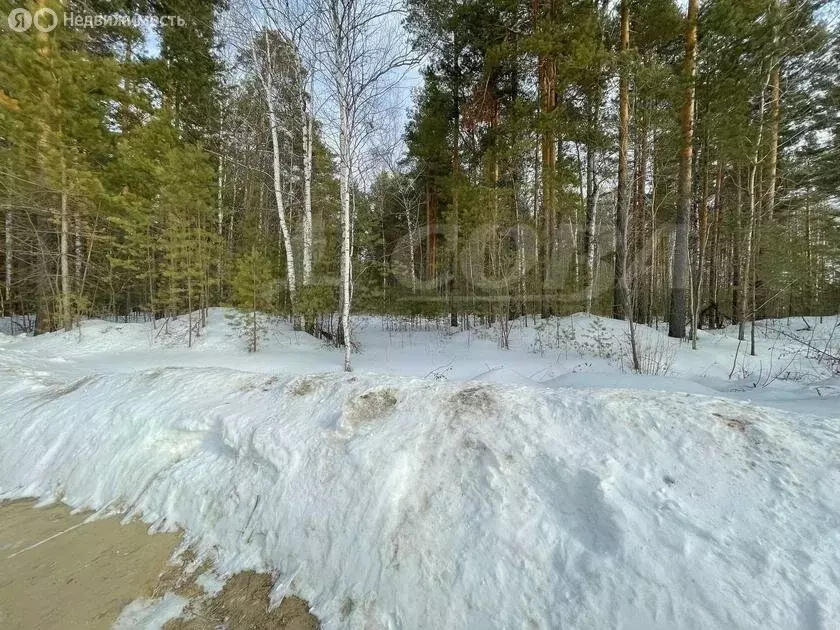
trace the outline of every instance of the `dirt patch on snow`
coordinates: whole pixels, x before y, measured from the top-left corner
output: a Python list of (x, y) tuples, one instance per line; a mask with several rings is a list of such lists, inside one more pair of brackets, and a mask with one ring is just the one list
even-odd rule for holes
[(304, 600), (294, 596), (286, 596), (277, 607), (269, 610), (272, 579), (268, 574), (249, 571), (234, 575), (225, 584), (221, 591), (213, 597), (202, 601), (198, 600), (189, 605), (184, 617), (167, 622), (164, 626), (164, 630), (215, 630), (221, 627), (232, 630), (318, 630), (320, 626), (318, 620), (310, 613), (308, 604)]
[(739, 417), (727, 417), (717, 413), (712, 413), (712, 415), (718, 419), (731, 429), (744, 433), (751, 423), (747, 419)]
[(449, 401), (452, 406), (459, 414), (470, 413), (474, 413), (480, 415), (484, 415), (494, 410), (495, 404), (494, 398), (488, 389), (482, 386), (471, 386), (460, 390), (450, 397)]
[(59, 505), (35, 509), (33, 500), (0, 504), (0, 628), (61, 630), (110, 628), (126, 605), (138, 598), (151, 596), (158, 578), (167, 566), (167, 562), (180, 541), (179, 534), (147, 534), (148, 526), (138, 522), (121, 525), (119, 519), (113, 518), (84, 523), (89, 514), (71, 514), (67, 506)]
[(346, 402), (343, 409), (344, 420), (351, 425), (356, 425), (379, 418), (387, 414), (397, 403), (397, 393), (395, 389), (389, 388), (378, 388), (367, 392)]
[(297, 378), (290, 382), (286, 387), (286, 392), (292, 396), (301, 397), (309, 395), (315, 392), (323, 386), (327, 381), (326, 375), (312, 375)]

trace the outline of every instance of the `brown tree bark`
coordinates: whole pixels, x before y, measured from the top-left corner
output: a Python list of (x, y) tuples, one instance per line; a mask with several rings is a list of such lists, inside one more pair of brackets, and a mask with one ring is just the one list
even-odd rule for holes
[[(541, 317), (546, 318), (552, 313), (548, 290), (552, 265), (554, 231), (555, 225), (554, 180), (556, 165), (556, 152), (554, 136), (549, 129), (544, 129), (541, 136), (542, 221), (542, 239), (539, 260), (540, 304)], [(540, 111), (543, 116), (551, 113), (556, 108), (556, 60), (550, 54), (540, 54), (538, 61), (538, 88), (540, 100)], [(532, 17), (535, 31), (540, 31), (543, 20), (550, 21), (554, 18), (556, 0), (548, 0), (544, 3), (539, 0), (532, 0)]]
[(712, 308), (709, 321), (709, 325), (713, 327), (719, 327), (718, 282), (718, 264), (722, 207), (723, 171), (723, 158), (719, 155), (718, 168), (716, 178), (713, 222), (711, 230), (712, 234), (712, 242), (709, 257), (709, 269), (708, 292)]
[(447, 293), (450, 304), (450, 326), (454, 327), (458, 326), (458, 317), (457, 306), (453, 298), (459, 284), (458, 277), (460, 272), (459, 259), (459, 231), (460, 227), (459, 204), (459, 190), (461, 169), (460, 162), (461, 107), (460, 98), (461, 89), (460, 48), (456, 38), (454, 45), (455, 56), (454, 63), (453, 97), (454, 131), (452, 161), (453, 187), (452, 196), (454, 223), (452, 230), (452, 277), (447, 288)]
[(437, 242), (436, 238), (437, 234), (436, 230), (437, 216), (436, 199), (431, 190), (431, 182), (427, 176), (425, 188), (427, 236), (426, 244), (427, 254), (426, 260), (427, 266), (427, 279), (431, 279), (435, 277), (436, 273), (436, 256)]
[(685, 83), (681, 113), (682, 146), (681, 150), (678, 181), (678, 203), (675, 230), (675, 246), (672, 273), (672, 281), (669, 314), (669, 337), (684, 338), (686, 334), (686, 303), (688, 260), (689, 256), (688, 230), (691, 205), (691, 195), (695, 92), (698, 5), (698, 0), (689, 0), (685, 52), (682, 75)]
[(776, 200), (780, 124), (781, 70), (781, 60), (778, 49), (779, 44), (778, 37), (778, 23), (780, 7), (779, 0), (775, 0), (773, 6), (776, 22), (774, 26), (774, 45), (777, 49), (771, 75), (770, 86), (771, 90), (770, 103), (770, 145), (768, 159), (768, 171), (767, 176), (768, 180), (767, 199), (767, 217), (772, 222), (774, 215)]
[(779, 64), (777, 63), (771, 75), (771, 105), (770, 144), (768, 159), (768, 167), (767, 176), (768, 180), (767, 199), (767, 218), (772, 221), (774, 217), (776, 198), (777, 180), (780, 121), (780, 73)]
[(629, 295), (626, 278), (627, 256), (627, 235), (629, 216), (628, 178), (629, 118), (629, 82), (627, 53), (629, 49), (630, 31), (630, 21), (628, 0), (622, 0), (620, 8), (621, 22), (620, 61), (621, 67), (619, 85), (619, 121), (618, 176), (616, 200), (615, 228), (616, 232), (616, 249), (614, 261), (613, 318), (622, 319), (629, 316), (627, 305)]

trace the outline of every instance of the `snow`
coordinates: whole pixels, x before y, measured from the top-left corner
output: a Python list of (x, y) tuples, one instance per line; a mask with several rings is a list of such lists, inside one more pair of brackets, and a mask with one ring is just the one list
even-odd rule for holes
[(492, 329), (453, 332), (445, 325), (369, 317), (357, 321), (356, 373), (341, 374), (341, 353), (277, 321), (259, 353), (249, 354), (224, 310), (212, 310), (207, 331), (188, 351), (181, 319), (155, 338), (149, 324), (84, 323), (79, 331), (34, 337), (0, 337), (0, 497), (57, 497), (74, 507), (121, 509), (159, 529), (184, 528), (186, 539), (224, 575), (248, 568), (275, 572), (275, 602), (288, 592), (307, 598), (325, 628), (663, 628), (840, 628), (840, 380), (830, 365), (785, 335), (804, 338), (813, 346), (835, 348), (836, 319), (801, 321), (778, 320), (759, 332), (758, 357), (735, 356), (734, 330), (702, 334), (697, 352), (653, 329), (639, 329), (650, 365), (665, 375), (636, 375), (624, 367), (626, 336), (622, 323), (583, 315), (517, 326), (511, 333), (511, 350), (502, 350)]
[(113, 626), (114, 630), (155, 630), (162, 627), (168, 621), (179, 617), (187, 603), (186, 599), (172, 593), (166, 593), (163, 597), (154, 599), (139, 599), (129, 604), (123, 611)]

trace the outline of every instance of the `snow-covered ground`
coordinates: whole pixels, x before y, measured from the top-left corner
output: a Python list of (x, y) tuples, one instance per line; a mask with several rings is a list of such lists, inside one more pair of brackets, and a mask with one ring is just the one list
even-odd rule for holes
[(149, 325), (87, 321), (75, 332), (32, 337), (0, 335), (0, 498), (57, 496), (72, 506), (127, 511), (160, 528), (184, 527), (189, 542), (213, 558), (221, 574), (249, 568), (276, 572), (276, 600), (289, 591), (307, 599), (326, 628), (628, 628), (840, 628), (840, 377), (824, 353), (837, 356), (840, 340), (838, 318), (777, 320), (757, 325), (757, 358), (731, 329), (701, 334), (696, 352), (651, 328), (638, 328), (646, 376), (627, 369), (625, 324), (586, 315), (515, 324), (505, 351), (494, 328), (453, 332), (442, 323), (368, 317), (356, 320), (355, 373), (342, 374), (341, 353), (279, 321), (270, 326), (260, 352), (248, 353), (229, 311), (213, 309), (207, 328), (191, 349), (186, 349), (185, 318), (156, 333)]

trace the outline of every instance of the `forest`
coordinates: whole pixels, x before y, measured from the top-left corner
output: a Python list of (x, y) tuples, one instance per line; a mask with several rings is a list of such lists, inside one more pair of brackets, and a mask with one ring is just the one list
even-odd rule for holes
[[(21, 332), (68, 330), (87, 317), (189, 318), (190, 336), (200, 336), (209, 306), (236, 306), (255, 331), (260, 313), (285, 317), (300, 329), (345, 348), (345, 369), (352, 367), (352, 313), (438, 317), (462, 328), (585, 312), (627, 320), (628, 325), (668, 323), (670, 337), (697, 339), (696, 330), (738, 323), (744, 340), (757, 320), (792, 315), (837, 314), (840, 293), (840, 3), (830, 0), (216, 0), (38, 0), (0, 5), (0, 213), (2, 217), (0, 316), (14, 317)], [(28, 29), (12, 28), (21, 10), (34, 17)]]
[(597, 630), (840, 630), (840, 0), (1, 0), (0, 22), (0, 627), (21, 629), (208, 630)]

